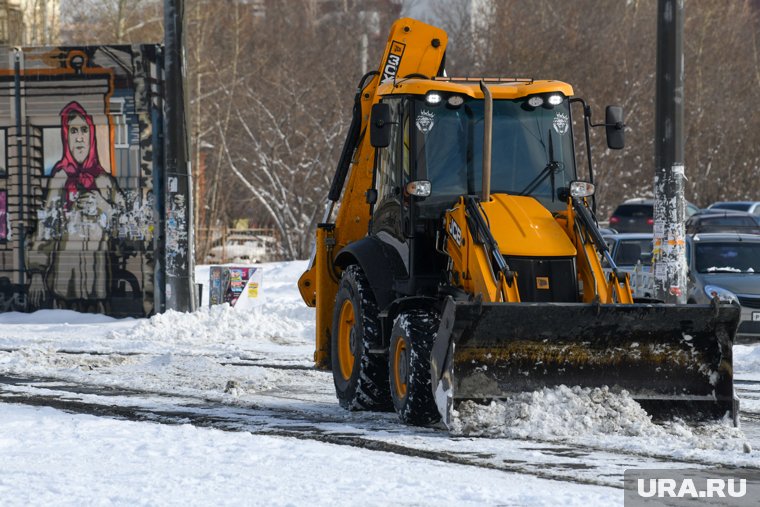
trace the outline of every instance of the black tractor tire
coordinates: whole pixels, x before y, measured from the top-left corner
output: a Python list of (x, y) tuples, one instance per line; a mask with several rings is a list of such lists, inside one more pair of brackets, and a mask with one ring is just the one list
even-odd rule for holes
[(385, 356), (368, 352), (379, 339), (381, 329), (378, 316), (379, 310), (369, 283), (361, 268), (355, 264), (347, 267), (343, 273), (336, 296), (332, 326), (331, 347), (331, 362), (336, 394), (341, 406), (348, 410), (392, 411), (388, 381), (388, 364)]
[(429, 425), (438, 422), (440, 418), (432, 390), (431, 369), (430, 365), (431, 353), (441, 317), (437, 313), (425, 310), (411, 310), (402, 313), (395, 319), (391, 337), (389, 352), (389, 381), (392, 401), (400, 420), (406, 424), (421, 426)]

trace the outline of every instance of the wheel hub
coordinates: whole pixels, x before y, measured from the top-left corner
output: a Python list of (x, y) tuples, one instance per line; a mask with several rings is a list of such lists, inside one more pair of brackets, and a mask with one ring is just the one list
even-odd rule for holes
[(354, 352), (356, 349), (356, 332), (354, 327), (355, 321), (355, 314), (353, 305), (350, 300), (345, 300), (341, 309), (340, 317), (338, 323), (338, 356), (341, 374), (346, 381), (350, 380), (353, 372), (355, 357)]
[(395, 345), (393, 366), (395, 390), (396, 394), (399, 399), (404, 399), (407, 393), (408, 369), (408, 353), (405, 340), (400, 336)]

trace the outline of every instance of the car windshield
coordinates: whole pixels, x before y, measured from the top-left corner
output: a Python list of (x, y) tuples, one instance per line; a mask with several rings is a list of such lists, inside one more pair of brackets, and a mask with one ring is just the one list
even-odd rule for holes
[(702, 216), (697, 219), (692, 219), (686, 225), (686, 232), (691, 234), (701, 232), (729, 232), (743, 230), (749, 233), (753, 233), (760, 232), (760, 227), (756, 221), (750, 216), (718, 216), (716, 217)]
[(757, 226), (756, 222), (750, 217), (738, 216), (727, 216), (723, 217), (705, 217), (701, 219), (701, 225), (709, 227), (732, 226), (736, 226), (753, 227)]
[(738, 273), (760, 273), (760, 242), (726, 242), (718, 243), (696, 244), (695, 266), (699, 273), (733, 272)]
[[(551, 108), (541, 107), (534, 108), (527, 105), (527, 99), (515, 100), (494, 100), (493, 119), (491, 192), (534, 196), (550, 209), (560, 210), (565, 206), (557, 197), (557, 189), (568, 186), (575, 175), (574, 159), (568, 100), (563, 98), (562, 103)], [(484, 104), (483, 100), (467, 99), (460, 106), (450, 106), (447, 100), (431, 106), (423, 99), (417, 99), (415, 106), (414, 129), (416, 133), (416, 156), (418, 176), (432, 182), (432, 195), (427, 200), (438, 201), (465, 194), (476, 195), (482, 190), (482, 158), (484, 123)]]
[(750, 203), (718, 203), (720, 204), (715, 204), (710, 207), (710, 209), (724, 209), (742, 211), (748, 211), (751, 205)]
[(639, 204), (625, 204), (620, 206), (615, 210), (614, 215), (626, 217), (643, 218), (648, 218), (653, 216), (653, 205)]

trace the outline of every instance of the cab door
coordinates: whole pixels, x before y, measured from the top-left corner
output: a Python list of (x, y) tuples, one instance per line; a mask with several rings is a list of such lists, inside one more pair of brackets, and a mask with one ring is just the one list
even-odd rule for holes
[(386, 148), (377, 148), (376, 153), (374, 179), (373, 187), (377, 193), (377, 202), (373, 205), (370, 233), (391, 244), (403, 243), (405, 239), (404, 235), (402, 201), (403, 197), (402, 160), (402, 150), (403, 144), (401, 138), (402, 101), (398, 99), (387, 99), (383, 102), (391, 104), (390, 135), (390, 143)]

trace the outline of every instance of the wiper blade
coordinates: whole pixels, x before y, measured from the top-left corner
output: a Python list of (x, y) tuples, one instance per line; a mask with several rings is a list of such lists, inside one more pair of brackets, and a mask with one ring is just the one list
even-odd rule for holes
[(554, 175), (562, 170), (562, 163), (555, 161), (550, 161), (544, 169), (529, 183), (527, 187), (517, 194), (522, 196), (531, 194), (547, 177), (551, 176), (552, 196), (554, 199), (555, 188), (554, 179)]
[(555, 180), (554, 175), (560, 172), (563, 168), (563, 163), (554, 160), (553, 138), (551, 134), (551, 130), (548, 131), (549, 139), (549, 161), (545, 168), (517, 195), (529, 195), (545, 181), (547, 177), (550, 177), (552, 202), (555, 198)]

